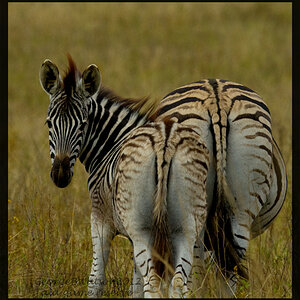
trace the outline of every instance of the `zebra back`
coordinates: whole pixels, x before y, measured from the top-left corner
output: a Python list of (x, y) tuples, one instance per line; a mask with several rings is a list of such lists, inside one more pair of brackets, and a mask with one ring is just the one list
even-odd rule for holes
[[(116, 188), (121, 190), (125, 186), (130, 185), (130, 172), (139, 172), (140, 168), (140, 159), (144, 157), (147, 145), (151, 145), (155, 158), (155, 177), (156, 186), (153, 198), (153, 222), (152, 226), (153, 248), (153, 260), (156, 272), (159, 276), (163, 276), (166, 267), (173, 267), (171, 246), (169, 232), (168, 205), (172, 205), (172, 203), (167, 203), (168, 188), (170, 177), (170, 168), (171, 164), (178, 163), (174, 159), (176, 153), (184, 162), (179, 163), (184, 165), (185, 171), (181, 174), (172, 174), (172, 178), (180, 177), (183, 182), (186, 182), (187, 188), (197, 192), (193, 192), (191, 197), (186, 195), (187, 199), (194, 207), (193, 213), (196, 223), (196, 230), (195, 235), (198, 235), (203, 225), (206, 214), (206, 206), (202, 206), (206, 201), (206, 192), (205, 188), (207, 171), (209, 162), (209, 155), (206, 147), (198, 133), (191, 126), (183, 126), (167, 118), (159, 122), (153, 122), (145, 124), (133, 130), (123, 144), (120, 151), (120, 158), (118, 162), (116, 180)], [(184, 189), (185, 187), (177, 186), (176, 189)], [(125, 211), (119, 211), (120, 215), (126, 213)], [(120, 198), (117, 193), (117, 201)], [(148, 174), (153, 174), (150, 170)], [(189, 177), (185, 176), (189, 173)], [(139, 160), (137, 158), (139, 153)]]

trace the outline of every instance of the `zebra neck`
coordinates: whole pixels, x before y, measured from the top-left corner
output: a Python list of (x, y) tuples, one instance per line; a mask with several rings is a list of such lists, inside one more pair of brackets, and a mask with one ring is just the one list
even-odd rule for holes
[(110, 157), (117, 155), (119, 151), (121, 143), (133, 129), (147, 122), (145, 117), (141, 115), (137, 112), (130, 109), (117, 102), (115, 102), (104, 97), (100, 102), (98, 99), (91, 101), (91, 104), (89, 118), (89, 124), (82, 150), (79, 156), (80, 161), (84, 164), (86, 171), (90, 174), (100, 167), (104, 162), (107, 163)]

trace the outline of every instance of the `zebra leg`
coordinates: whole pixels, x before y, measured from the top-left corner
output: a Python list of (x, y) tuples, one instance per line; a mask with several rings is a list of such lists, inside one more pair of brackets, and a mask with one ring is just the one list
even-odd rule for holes
[(171, 237), (173, 249), (175, 272), (170, 284), (169, 291), (169, 297), (173, 298), (182, 297), (187, 297), (188, 288), (187, 290), (188, 277), (192, 269), (193, 257), (193, 251), (194, 241), (186, 236), (187, 235), (183, 232), (177, 233), (172, 236)]
[[(123, 144), (117, 169), (116, 198), (115, 203), (117, 215), (133, 245), (134, 259), (138, 271), (134, 271), (132, 292), (139, 294), (141, 290), (139, 285), (142, 284), (144, 297), (161, 297), (160, 289), (160, 279), (154, 269), (154, 263), (152, 258), (153, 236), (152, 232), (153, 222), (153, 199), (155, 195), (157, 174), (156, 157), (153, 144), (153, 138), (156, 142), (156, 128), (149, 132), (144, 128), (134, 131), (134, 135)], [(135, 286), (136, 281), (142, 277), (143, 280)], [(146, 130), (147, 134), (144, 134), (144, 130)]]
[[(254, 105), (247, 109), (245, 114), (240, 114), (243, 103), (236, 103), (233, 107), (230, 114), (229, 121), (229, 126), (226, 171), (226, 178), (230, 189), (234, 197), (236, 206), (235, 211), (231, 217), (231, 226), (233, 246), (240, 260), (244, 257), (249, 245), (251, 226), (253, 222), (266, 202), (269, 194), (272, 180), (271, 177), (272, 172), (271, 168), (272, 164), (272, 140), (270, 119), (267, 112), (268, 111), (260, 112), (261, 107)], [(231, 270), (230, 279), (230, 283), (235, 290), (235, 287), (234, 270)], [(258, 118), (254, 117), (261, 113), (262, 116)]]
[(107, 262), (111, 243), (114, 233), (110, 225), (101, 222), (97, 216), (92, 211), (91, 218), (91, 229), (93, 248), (93, 259), (90, 276), (89, 275), (88, 294), (90, 298), (94, 298), (101, 297), (103, 293), (105, 285), (105, 269)]
[[(145, 242), (133, 241), (134, 247), (134, 253), (135, 261), (138, 267), (143, 279), (143, 290), (145, 298), (161, 298), (162, 296), (160, 291), (161, 279), (155, 271), (152, 257), (152, 253), (151, 248), (149, 243)], [(141, 233), (145, 238), (145, 232)], [(150, 238), (150, 231), (148, 237)]]
[(133, 278), (132, 283), (130, 287), (129, 295), (133, 297), (131, 298), (143, 298), (143, 278), (141, 273), (134, 259), (133, 268)]
[(199, 281), (205, 267), (205, 262), (204, 264), (205, 258), (205, 253), (203, 241), (204, 235), (204, 230), (202, 230), (202, 231), (196, 242), (194, 246), (193, 259), (193, 263), (191, 272), (189, 276), (188, 282), (187, 284), (188, 290), (193, 291), (199, 288)]

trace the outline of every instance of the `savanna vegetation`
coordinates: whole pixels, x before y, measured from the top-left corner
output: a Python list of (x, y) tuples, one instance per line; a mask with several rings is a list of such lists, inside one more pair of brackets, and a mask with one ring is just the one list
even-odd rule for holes
[[(292, 72), (292, 28), (291, 3), (8, 3), (8, 167), (8, 279), (9, 297), (85, 297), (92, 256), (92, 245), (90, 235), (90, 213), (91, 207), (87, 187), (87, 175), (79, 161), (75, 166), (73, 181), (65, 190), (56, 188), (49, 177), (51, 164), (49, 155), (48, 130), (44, 125), (47, 113), (48, 98), (40, 86), (38, 76), (40, 67), (45, 58), (49, 58), (60, 67), (62, 73), (67, 66), (66, 52), (70, 53), (81, 70), (91, 63), (97, 64), (101, 71), (103, 84), (123, 96), (133, 97), (150, 96), (159, 99), (176, 87), (205, 78), (221, 78), (239, 82), (257, 91), (264, 99), (271, 111), (273, 126), (273, 134), (281, 150), (287, 166), (288, 188), (286, 201), (278, 217), (265, 233), (251, 241), (246, 262), (249, 268), (250, 281), (241, 283), (237, 290), (236, 297), (292, 297), (292, 153), (291, 134), (292, 90), (291, 86)], [(132, 247), (126, 238), (118, 237), (113, 241), (107, 272), (108, 283), (105, 297), (127, 297), (132, 273)], [(193, 296), (214, 297), (219, 296), (215, 266), (205, 271)]]

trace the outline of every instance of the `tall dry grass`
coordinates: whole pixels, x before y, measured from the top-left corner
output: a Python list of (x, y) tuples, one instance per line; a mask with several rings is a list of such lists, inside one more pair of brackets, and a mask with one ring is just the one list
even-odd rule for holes
[[(251, 280), (240, 285), (236, 297), (291, 297), (292, 270), (291, 187), (291, 3), (74, 3), (9, 3), (8, 16), (8, 68), (8, 107), (8, 152), (9, 156), (8, 191), (8, 247), (9, 297), (85, 297), (92, 256), (90, 233), (90, 202), (87, 189), (87, 174), (79, 163), (75, 165), (74, 177), (70, 186), (62, 190), (55, 187), (49, 178), (50, 164), (47, 127), (43, 125), (47, 114), (48, 100), (39, 84), (38, 74), (41, 63), (48, 57), (64, 70), (67, 64), (65, 53), (70, 52), (81, 69), (94, 62), (102, 71), (103, 83), (121, 95), (132, 97), (147, 95), (159, 98), (180, 85), (205, 78), (222, 78), (239, 82), (255, 90), (264, 97), (271, 111), (273, 123), (273, 132), (287, 165), (287, 174), (289, 182), (286, 201), (280, 213), (270, 229), (250, 243), (247, 262)], [(132, 270), (132, 251), (129, 241), (118, 236), (113, 242), (107, 272), (108, 283), (105, 296), (127, 297)], [(214, 265), (209, 270), (205, 270), (194, 296), (215, 297), (219, 295)]]

